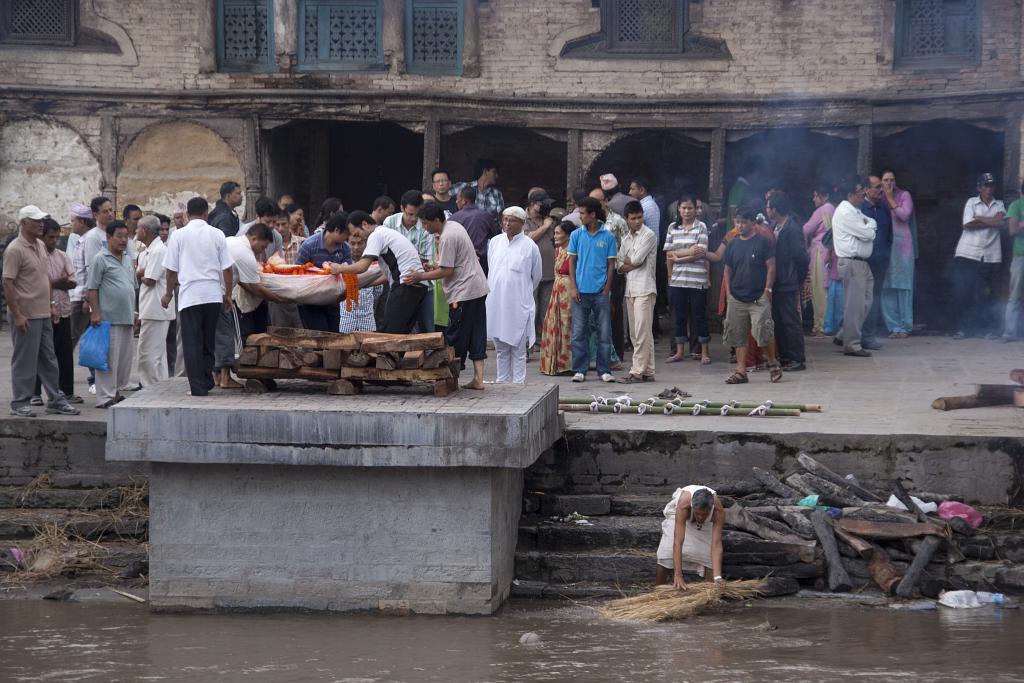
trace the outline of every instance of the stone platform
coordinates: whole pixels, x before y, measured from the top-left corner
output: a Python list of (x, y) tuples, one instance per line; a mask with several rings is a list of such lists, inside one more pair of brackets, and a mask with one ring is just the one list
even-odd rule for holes
[(158, 609), (304, 608), (323, 610), (396, 609), (427, 613), (491, 613), (503, 603), (511, 584), (524, 470), (560, 437), (556, 388), (550, 385), (494, 386), (483, 392), (461, 391), (447, 398), (390, 392), (352, 397), (326, 396), (305, 383), (282, 383), (284, 390), (275, 394), (187, 397), (185, 380), (170, 380), (112, 409), (108, 421), (107, 460), (150, 463), (151, 603)]

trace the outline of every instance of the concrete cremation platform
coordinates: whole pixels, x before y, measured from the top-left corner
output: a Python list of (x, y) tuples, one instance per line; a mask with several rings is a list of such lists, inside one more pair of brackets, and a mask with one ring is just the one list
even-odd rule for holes
[(303, 608), (321, 610), (404, 609), (424, 613), (488, 614), (496, 610), (510, 593), (524, 470), (561, 436), (557, 387), (549, 385), (489, 386), (483, 393), (464, 390), (446, 398), (392, 392), (340, 398), (298, 389), (262, 395), (234, 393), (189, 398), (185, 381), (177, 378), (156, 386), (111, 409), (108, 421), (107, 460), (150, 462), (150, 598), (156, 609)]

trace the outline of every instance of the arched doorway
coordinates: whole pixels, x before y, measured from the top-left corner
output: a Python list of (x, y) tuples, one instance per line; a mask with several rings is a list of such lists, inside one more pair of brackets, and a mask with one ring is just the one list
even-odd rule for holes
[(567, 159), (566, 143), (528, 129), (497, 126), (476, 126), (442, 136), (441, 144), (441, 166), (448, 170), (454, 182), (473, 180), (475, 162), (482, 157), (495, 160), (499, 168), (499, 187), (503, 193), (506, 205), (525, 205), (526, 195), (531, 187), (541, 187), (558, 200), (564, 199)]
[[(946, 329), (950, 323), (951, 283), (949, 272), (957, 242), (962, 232), (962, 218), (965, 201), (976, 194), (976, 177), (986, 171), (995, 175), (999, 188), (1003, 182), (1004, 134), (997, 127), (956, 121), (937, 121), (917, 125), (884, 129), (874, 142), (874, 160), (876, 168), (891, 167), (896, 172), (898, 185), (911, 193), (914, 202), (918, 235), (918, 258), (915, 270), (915, 319), (930, 329)], [(1002, 198), (1001, 189), (995, 195)]]
[(268, 194), (276, 198), (285, 193), (291, 194), (298, 204), (304, 208), (310, 221), (314, 220), (325, 198), (340, 197), (346, 210), (370, 210), (374, 199), (386, 194), (397, 201), (405, 190), (420, 188), (423, 162), (423, 136), (391, 122), (359, 122), (299, 120), (265, 132), (264, 143), (268, 153)]
[(205, 126), (187, 121), (171, 121), (150, 126), (141, 131), (131, 142), (124, 154), (117, 180), (118, 207), (133, 203), (148, 211), (155, 211), (170, 215), (176, 202), (184, 202), (196, 195), (204, 196), (212, 203), (219, 198), (219, 188), (223, 182), (233, 181), (245, 186), (245, 178), (237, 155), (224, 139)]

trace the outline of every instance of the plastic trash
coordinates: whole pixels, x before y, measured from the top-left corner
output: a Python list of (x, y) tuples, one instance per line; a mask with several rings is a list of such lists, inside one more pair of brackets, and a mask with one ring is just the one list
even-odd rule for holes
[(985, 604), (992, 604), (998, 606), (1002, 606), (1009, 603), (1003, 593), (995, 593), (980, 591), (975, 593), (980, 603)]
[(939, 597), (939, 603), (944, 606), (952, 608), (965, 609), (978, 608), (982, 607), (982, 602), (980, 601), (976, 592), (969, 590), (958, 590), (956, 591), (943, 591)]
[(813, 495), (810, 495), (798, 501), (798, 506), (809, 507), (818, 507), (819, 496), (816, 494)]
[[(911, 500), (926, 514), (936, 512), (938, 506), (933, 502), (926, 502), (914, 496), (911, 496)], [(891, 495), (887, 501), (886, 506), (902, 510), (907, 511), (907, 507), (894, 495)]]
[(110, 326), (109, 321), (101, 321), (98, 326), (89, 326), (81, 337), (79, 349), (79, 365), (103, 372), (109, 372)]
[(983, 518), (980, 512), (968, 505), (955, 501), (945, 501), (938, 506), (938, 516), (944, 520), (948, 520), (954, 517), (961, 517), (973, 528), (977, 528), (981, 525)]

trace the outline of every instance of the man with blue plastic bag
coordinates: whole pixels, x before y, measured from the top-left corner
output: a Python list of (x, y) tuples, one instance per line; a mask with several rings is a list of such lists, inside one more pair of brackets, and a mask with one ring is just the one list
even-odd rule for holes
[(20, 417), (36, 417), (29, 404), (34, 391), (37, 375), (46, 391), (49, 401), (45, 410), (47, 414), (77, 415), (80, 411), (69, 404), (58, 386), (58, 367), (54, 350), (52, 320), (57, 311), (51, 293), (46, 249), (41, 241), (42, 221), (48, 215), (36, 206), (30, 205), (19, 210), (19, 234), (3, 252), (3, 286), (12, 324), (13, 351), (11, 361), (12, 394), (11, 414)]
[(109, 341), (108, 370), (96, 369), (96, 386), (97, 408), (106, 409), (123, 400), (119, 388), (129, 383), (132, 366), (134, 339), (133, 329), (135, 309), (135, 284), (132, 260), (126, 253), (129, 238), (127, 225), (121, 221), (114, 221), (107, 226), (107, 246), (99, 252), (89, 265), (87, 291), (91, 312), (90, 324), (97, 328), (103, 320), (109, 323)]

